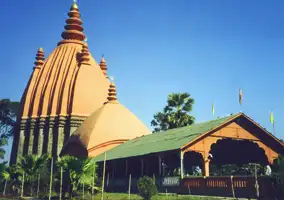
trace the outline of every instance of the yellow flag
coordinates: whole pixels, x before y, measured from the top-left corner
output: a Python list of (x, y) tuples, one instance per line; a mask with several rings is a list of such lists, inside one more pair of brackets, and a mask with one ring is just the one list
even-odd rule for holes
[(272, 112), (270, 112), (270, 122), (273, 126), (274, 124), (274, 113)]
[(215, 112), (214, 103), (213, 101), (212, 106), (212, 116), (214, 117)]
[(242, 103), (242, 99), (243, 95), (241, 87), (239, 90), (239, 102), (240, 106)]

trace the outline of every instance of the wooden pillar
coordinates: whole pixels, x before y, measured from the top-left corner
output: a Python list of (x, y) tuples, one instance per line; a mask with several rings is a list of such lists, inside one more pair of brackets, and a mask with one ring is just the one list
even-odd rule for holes
[(112, 180), (116, 179), (114, 178), (115, 174), (115, 165), (114, 161), (111, 162), (112, 172)]
[(203, 155), (204, 164), (203, 167), (203, 176), (209, 176), (210, 174), (210, 167), (209, 169), (210, 165), (209, 152), (204, 152)]
[(125, 169), (125, 175), (128, 176), (128, 161), (127, 160), (125, 161), (126, 167), (125, 166), (126, 171)]
[(144, 162), (143, 158), (140, 159), (141, 163), (141, 176), (143, 176), (144, 168)]
[(161, 156), (158, 156), (158, 160), (159, 172), (159, 176), (161, 176), (162, 170), (161, 160), (162, 160)]
[(203, 176), (209, 176), (210, 174), (209, 168), (210, 164), (210, 162), (208, 159), (204, 161), (203, 174)]
[(185, 177), (184, 176), (184, 165), (183, 160), (184, 156), (184, 152), (181, 151), (180, 154), (180, 166), (181, 178)]

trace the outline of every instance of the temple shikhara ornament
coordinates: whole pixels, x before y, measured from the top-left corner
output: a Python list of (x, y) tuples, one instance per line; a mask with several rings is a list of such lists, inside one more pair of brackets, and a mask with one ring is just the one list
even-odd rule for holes
[[(69, 18), (66, 21), (65, 29), (61, 35), (62, 39), (57, 46), (46, 59), (42, 47), (38, 50), (33, 71), (21, 99), (21, 108), (18, 119), (12, 148), (11, 159), (11, 163), (16, 163), (19, 159), (19, 157), (28, 154), (48, 154), (57, 157), (61, 152), (63, 146), (70, 136), (81, 124), (85, 119), (102, 106), (108, 107), (105, 101), (116, 102), (115, 98), (113, 94), (114, 90), (107, 76), (107, 66), (104, 56), (101, 60), (99, 65), (91, 55), (89, 51), (86, 37), (84, 33), (78, 5), (74, 2), (68, 14)], [(143, 124), (143, 134), (150, 131)], [(111, 141), (106, 141), (102, 138), (102, 142), (110, 142), (113, 146), (112, 138), (107, 137)], [(131, 138), (124, 137), (122, 140), (126, 140)], [(96, 136), (89, 135), (94, 138)], [(133, 135), (131, 137), (137, 136)]]

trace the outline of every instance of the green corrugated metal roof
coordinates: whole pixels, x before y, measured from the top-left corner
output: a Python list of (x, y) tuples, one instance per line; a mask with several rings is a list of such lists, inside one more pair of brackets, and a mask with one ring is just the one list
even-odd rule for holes
[[(229, 116), (201, 123), (194, 124), (190, 126), (168, 130), (163, 132), (155, 133), (137, 138), (133, 139), (122, 144), (112, 149), (107, 152), (107, 160), (110, 160), (122, 158), (138, 156), (154, 153), (173, 150), (179, 149), (200, 135), (213, 129), (230, 119), (234, 117), (239, 114), (235, 114)], [(99, 162), (104, 160), (104, 153), (95, 158), (96, 161)]]

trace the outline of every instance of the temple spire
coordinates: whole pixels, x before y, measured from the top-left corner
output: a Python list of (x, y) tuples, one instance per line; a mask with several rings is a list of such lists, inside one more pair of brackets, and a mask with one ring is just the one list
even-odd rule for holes
[(44, 53), (42, 48), (39, 48), (36, 55), (34, 64), (35, 64), (34, 68), (41, 68), (41, 67), (44, 63), (45, 58), (44, 57)]
[(99, 66), (100, 64), (100, 67), (104, 74), (106, 78), (108, 78), (107, 73), (107, 66), (106, 62), (104, 58), (104, 55), (102, 55), (102, 57)]
[(83, 44), (83, 46), (80, 60), (80, 64), (90, 65), (90, 56), (88, 46), (86, 42)]
[(66, 21), (65, 30), (61, 35), (64, 40), (72, 40), (83, 41), (86, 37), (84, 33), (83, 32), (82, 22), (80, 18), (81, 15), (80, 14), (78, 6), (76, 2), (77, 1), (74, 1), (68, 14), (69, 18)]
[(110, 85), (109, 89), (107, 90), (109, 91), (107, 99), (108, 101), (104, 104), (109, 103), (118, 103), (117, 99), (116, 88), (114, 83), (112, 82)]

